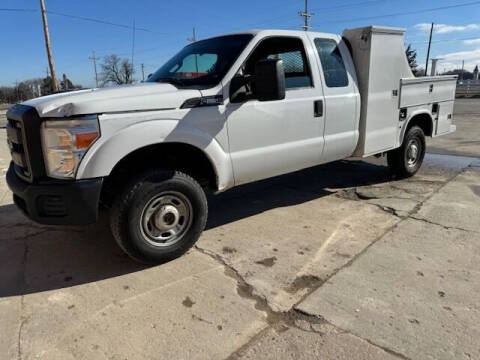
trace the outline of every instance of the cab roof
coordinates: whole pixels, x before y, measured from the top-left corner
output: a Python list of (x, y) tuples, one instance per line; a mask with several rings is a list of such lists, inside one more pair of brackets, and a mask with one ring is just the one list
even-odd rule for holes
[[(280, 35), (295, 36), (303, 36), (306, 32), (302, 30), (269, 29), (251, 29), (238, 32), (224, 34), (217, 36), (211, 37), (214, 38), (224, 36), (233, 35), (250, 34), (255, 36), (260, 35), (266, 36), (271, 35), (282, 36)], [(359, 29), (363, 29), (367, 31), (378, 33), (401, 34), (405, 33), (405, 29), (401, 28), (388, 27), (384, 26), (378, 26), (373, 25), (357, 28)], [(310, 31), (307, 33), (313, 34), (317, 36), (330, 36), (328, 37), (337, 36), (342, 36), (339, 34), (327, 33)]]
[[(223, 34), (209, 38), (211, 39), (224, 36), (239, 35), (250, 34), (254, 36), (259, 35), (265, 36), (272, 35), (280, 36), (284, 35), (289, 36), (301, 36), (305, 35), (305, 31), (301, 30), (295, 30), (273, 29), (248, 29), (250, 30), (238, 31), (240, 32), (229, 33)], [(338, 34), (317, 32), (309, 31), (309, 33), (321, 36), (323, 35), (334, 36), (339, 36)], [(208, 40), (207, 38), (203, 40)]]

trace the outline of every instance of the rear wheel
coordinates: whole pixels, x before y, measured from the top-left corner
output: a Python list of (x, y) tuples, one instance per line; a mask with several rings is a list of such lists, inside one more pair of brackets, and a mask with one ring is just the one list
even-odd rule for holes
[(174, 171), (154, 170), (149, 170), (134, 180), (114, 202), (111, 213), (111, 226), (112, 232), (118, 244), (129, 256), (138, 261), (146, 263), (162, 263), (177, 258), (183, 254), (195, 244), (205, 227), (208, 211), (207, 201), (204, 191), (194, 179), (183, 173)]
[(390, 171), (395, 175), (402, 178), (410, 177), (416, 174), (422, 165), (424, 159), (426, 148), (425, 136), (423, 130), (417, 126), (413, 126), (406, 133), (402, 146), (399, 148), (391, 151), (387, 153), (387, 160)]

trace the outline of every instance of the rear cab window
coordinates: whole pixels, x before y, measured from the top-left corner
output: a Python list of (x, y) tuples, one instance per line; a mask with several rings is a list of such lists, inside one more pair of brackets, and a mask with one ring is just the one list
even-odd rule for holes
[(342, 57), (338, 44), (334, 39), (316, 38), (314, 41), (318, 54), (320, 58), (325, 80), (326, 86), (332, 88), (343, 87), (347, 87), (349, 84), (348, 76), (343, 58)]

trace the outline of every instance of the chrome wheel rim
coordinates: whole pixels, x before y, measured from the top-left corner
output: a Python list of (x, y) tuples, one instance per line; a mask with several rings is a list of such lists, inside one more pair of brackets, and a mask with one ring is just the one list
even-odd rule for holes
[(147, 204), (142, 212), (140, 227), (147, 242), (152, 245), (158, 247), (163, 247), (170, 246), (180, 241), (185, 234), (189, 229), (191, 225), (193, 212), (191, 203), (186, 196), (178, 192), (163, 192), (151, 199)]
[(407, 163), (409, 167), (414, 167), (418, 162), (420, 156), (421, 150), (420, 152), (421, 146), (421, 145), (417, 139), (413, 139), (409, 141), (406, 154), (407, 162)]

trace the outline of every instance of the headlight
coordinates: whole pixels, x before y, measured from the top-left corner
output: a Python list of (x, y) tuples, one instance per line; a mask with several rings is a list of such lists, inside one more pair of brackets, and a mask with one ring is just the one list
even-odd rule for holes
[(98, 116), (87, 116), (73, 120), (49, 120), (42, 123), (42, 143), (47, 172), (50, 177), (59, 178), (74, 178), (79, 164), (85, 154), (92, 144), (99, 138), (100, 134), (98, 120)]

